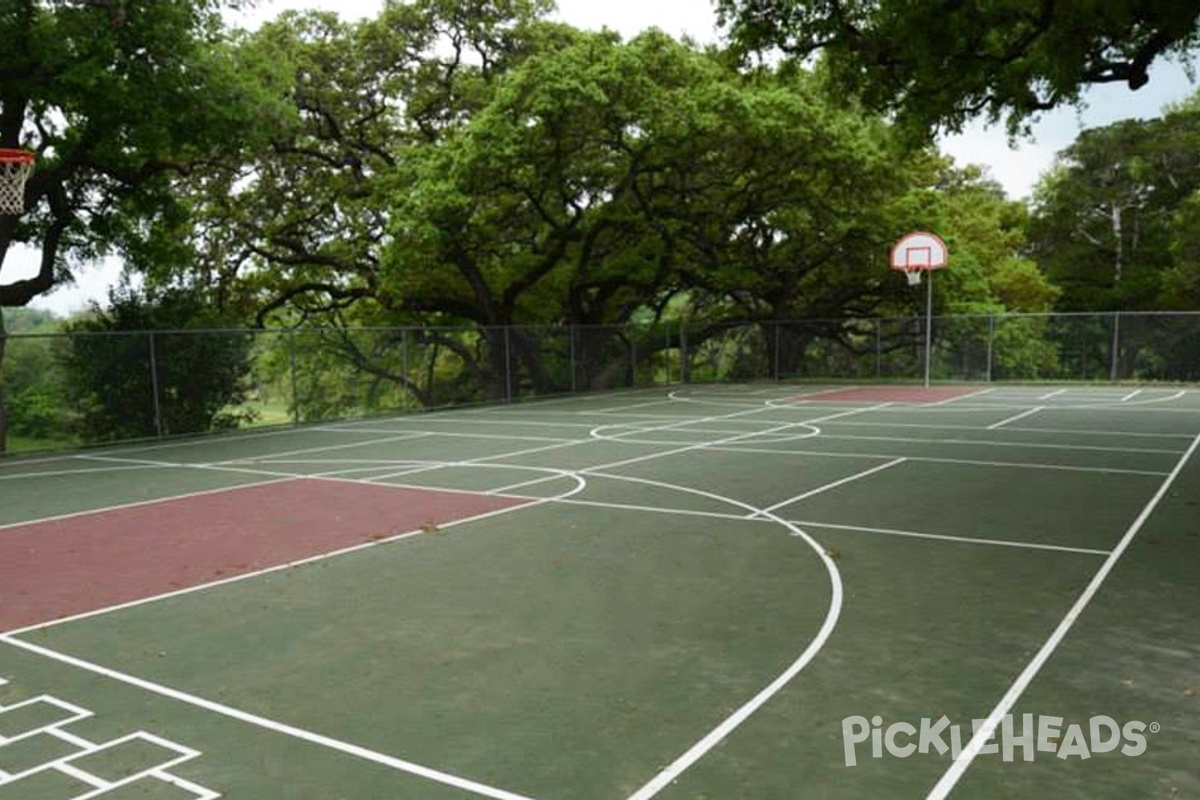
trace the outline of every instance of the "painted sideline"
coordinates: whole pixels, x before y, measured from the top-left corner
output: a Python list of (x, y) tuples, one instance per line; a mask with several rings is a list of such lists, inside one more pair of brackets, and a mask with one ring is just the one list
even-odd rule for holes
[(1057, 648), (1099, 589), (1128, 547), (1162, 500), (1187, 463), (1200, 446), (1199, 433), (1189, 447), (1101, 566), (1083, 592), (1038, 652), (1017, 678), (955, 760), (926, 796), (926, 800), (944, 800), (949, 794), (994, 733), (1001, 721), (1005, 717)]

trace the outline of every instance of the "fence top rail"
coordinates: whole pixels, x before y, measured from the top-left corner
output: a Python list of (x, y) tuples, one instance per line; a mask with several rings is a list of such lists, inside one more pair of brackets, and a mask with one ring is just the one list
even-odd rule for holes
[[(757, 320), (723, 320), (704, 323), (690, 321), (660, 322), (649, 325), (588, 323), (567, 325), (551, 324), (477, 326), (421, 325), (291, 328), (259, 328), (245, 327), (111, 331), (2, 332), (0, 338), (23, 339), (81, 337), (129, 337), (209, 335), (289, 336), (391, 332), (480, 333), (509, 330), (546, 331), (565, 334), (573, 330), (605, 330), (619, 332), (668, 330), (674, 327), (685, 328), (691, 326), (718, 329), (751, 326), (774, 326), (907, 324), (924, 318), (918, 316), (896, 316)], [(1034, 312), (973, 313), (936, 315), (932, 318), (939, 321), (976, 319), (1001, 321), (1007, 319), (1041, 319), (1200, 318), (1200, 310), (1179, 311)]]

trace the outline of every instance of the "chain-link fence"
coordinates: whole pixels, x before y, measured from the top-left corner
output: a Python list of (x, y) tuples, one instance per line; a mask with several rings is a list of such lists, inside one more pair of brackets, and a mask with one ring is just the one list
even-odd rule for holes
[[(482, 403), (508, 403), (546, 396), (680, 383), (798, 380), (919, 381), (925, 372), (924, 318), (903, 318), (701, 323), (614, 326), (454, 328), (430, 327), (7, 335), (0, 375), (7, 411), (7, 440), (9, 452), (192, 434), (265, 425), (302, 424)], [(931, 377), (941, 381), (1200, 381), (1200, 312), (951, 316), (933, 318)]]

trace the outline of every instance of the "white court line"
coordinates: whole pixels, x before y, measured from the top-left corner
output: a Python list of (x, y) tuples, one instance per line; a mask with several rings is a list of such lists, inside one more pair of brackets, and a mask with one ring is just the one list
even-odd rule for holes
[(610, 408), (592, 409), (582, 410), (574, 412), (579, 415), (584, 415), (593, 413), (598, 414), (607, 414), (631, 410), (639, 408), (671, 404), (675, 400), (668, 395), (667, 397), (654, 400), (621, 406), (617, 406)]
[[(394, 423), (449, 424), (459, 426), (482, 425), (525, 426), (563, 428), (594, 428), (594, 423), (578, 422), (547, 422), (543, 420), (529, 420), (517, 418), (491, 419), (452, 417), (438, 414), (427, 416), (422, 415), (384, 420), (383, 422)], [(365, 423), (340, 423), (321, 426), (320, 430), (332, 432), (350, 432), (361, 430), (358, 426)], [(389, 434), (399, 433), (401, 429), (380, 429)], [(436, 429), (428, 433), (440, 433)]]
[(1064, 394), (1067, 390), (1066, 388), (1063, 388), (1047, 393), (1036, 398), (1038, 400), (1047, 400)]
[[(295, 480), (306, 476), (288, 474), (271, 477), (271, 479), (212, 489), (184, 493), (146, 500), (125, 503), (16, 522), (0, 524), (0, 531), (23, 526), (53, 522), (96, 514), (169, 502), (177, 500), (226, 492), (290, 480)], [(163, 466), (157, 463), (147, 462), (146, 466)]]
[[(821, 628), (799, 657), (773, 681), (645, 785), (633, 798), (648, 798), (655, 794), (723, 739), (793, 679), (818, 653), (835, 628), (842, 602), (843, 590), (837, 566), (824, 548), (801, 529), (767, 512), (765, 517), (785, 527), (816, 552), (824, 565), (831, 583), (830, 606)], [(387, 756), (221, 705), (13, 638), (11, 634), (0, 634), (0, 640), (143, 688), (211, 710), (268, 727), (426, 777), (493, 797), (506, 798), (517, 796)], [(608, 475), (614, 479), (664, 486), (690, 493), (713, 497), (751, 511), (759, 510), (743, 502), (687, 487), (680, 487), (635, 477)], [(613, 462), (605, 467), (619, 466), (698, 449), (698, 444)], [(866, 411), (871, 408), (856, 408), (827, 416), (836, 418)], [(545, 498), (514, 508), (528, 508), (549, 502), (555, 498)], [(569, 497), (587, 485), (578, 477), (576, 489), (559, 497)], [(762, 412), (768, 408), (763, 407), (738, 414)], [(750, 432), (732, 440), (755, 435), (761, 432)], [(585, 471), (571, 471), (574, 476), (581, 476)], [(792, 422), (779, 428), (795, 427)]]
[(1137, 396), (1142, 393), (1143, 389), (1137, 389), (1122, 397), (1121, 397), (1119, 402), (1123, 403), (1128, 402)]
[(920, 404), (918, 405), (933, 407), (945, 406), (959, 401), (977, 397), (997, 391), (995, 387), (953, 397), (937, 402)]
[[(584, 475), (605, 469), (664, 457), (701, 449), (707, 445), (728, 443), (799, 427), (813, 427), (807, 422), (780, 423), (766, 429), (745, 432), (715, 441), (686, 444), (632, 458), (596, 465), (575, 471), (576, 474)], [(686, 418), (669, 424), (640, 428), (636, 432), (645, 433), (675, 430), (691, 425), (721, 420), (732, 421), (736, 418), (770, 411), (770, 407), (759, 405), (743, 411), (703, 418)], [(610, 428), (628, 427), (628, 425), (607, 424), (593, 427), (589, 441), (607, 441), (625, 444), (641, 444), (614, 437), (599, 436), (598, 432)], [(552, 476), (523, 482), (490, 491), (498, 493), (557, 479)], [(843, 412), (834, 416), (843, 416), (870, 409), (861, 408)], [(659, 446), (668, 443), (658, 442)]]
[[(1126, 395), (1115, 403), (1105, 403), (1085, 404), (1073, 407), (1080, 409), (1107, 408), (1119, 408), (1123, 406), (1129, 406), (1140, 407), (1149, 405), (1169, 402), (1183, 398), (1186, 394), (1186, 390), (1180, 390), (1173, 394), (1163, 397), (1156, 397), (1139, 400), (1128, 399), (1131, 395)], [(1161, 410), (1200, 412), (1198, 408), (1187, 408), (1177, 409), (1156, 409)], [(1143, 390), (1139, 390), (1131, 394), (1136, 394)]]
[[(70, 774), (88, 782), (96, 787), (95, 791), (73, 796), (72, 800), (90, 800), (151, 776), (156, 772), (168, 770), (201, 756), (200, 752), (146, 732), (142, 731), (98, 745), (94, 750), (87, 753), (77, 753), (40, 768), (39, 772), (48, 768)], [(177, 753), (175, 757), (153, 767), (128, 774), (123, 774), (118, 780), (110, 781), (74, 767), (70, 762), (83, 759), (117, 746), (135, 740), (149, 741), (159, 747)]]
[[(771, 683), (730, 715), (633, 795), (629, 800), (644, 800), (656, 794), (732, 732), (791, 681), (818, 653), (835, 628), (842, 603), (843, 590), (837, 566), (823, 547), (802, 530), (769, 512), (764, 512), (764, 517), (785, 527), (795, 536), (802, 538), (818, 555), (826, 569), (831, 585), (830, 606), (821, 628), (799, 657)], [(546, 498), (517, 508), (528, 508), (568, 497), (583, 488), (582, 476), (589, 473), (602, 474), (599, 470), (700, 449), (700, 444), (677, 448), (613, 462), (583, 470), (569, 471), (578, 481), (577, 489), (554, 498)], [(711, 497), (754, 512), (759, 510), (743, 502), (688, 487), (682, 487), (630, 476), (604, 475), (614, 479), (667, 487), (689, 493)], [(789, 423), (778, 426), (780, 430), (814, 422), (842, 417), (886, 406), (886, 402), (877, 406), (847, 410), (803, 423)], [(729, 441), (762, 434), (756, 431), (733, 437)], [(769, 409), (765, 406), (736, 414), (760, 413)], [(560, 479), (563, 475), (554, 475), (550, 479)]]
[(78, 748), (82, 751), (94, 751), (97, 747), (96, 743), (83, 737), (65, 730), (61, 727), (54, 727), (46, 730), (45, 733)]
[(97, 454), (143, 452), (161, 449), (198, 446), (208, 444), (227, 444), (231, 441), (242, 441), (287, 435), (294, 435), (310, 432), (314, 428), (307, 426), (290, 426), (284, 428), (262, 431), (243, 432), (203, 435), (193, 438), (182, 438), (142, 445), (127, 446), (113, 445), (97, 451)]
[[(491, 460), (526, 455), (588, 443), (595, 440), (590, 439), (567, 440), (548, 445), (544, 445), (527, 449), (480, 457), (461, 461), (440, 463), (434, 461), (432, 466), (422, 466), (373, 477), (371, 481), (378, 482), (387, 481), (396, 477), (405, 477), (411, 475), (443, 469), (449, 466), (467, 466), (484, 463)], [(551, 480), (556, 479), (561, 476), (553, 476)]]
[(4, 634), (0, 634), (0, 642), (155, 694), (249, 724), (404, 772), (416, 775), (478, 795), (501, 800), (530, 800), (530, 798), (397, 758), (356, 745), (251, 713), (106, 667)]
[(194, 795), (193, 800), (216, 800), (222, 796), (217, 792), (184, 779), (172, 774), (155, 770), (149, 774), (164, 782), (175, 786)]
[[(649, 800), (673, 782), (685, 771), (730, 735), (751, 716), (796, 677), (820, 651), (835, 629), (843, 602), (844, 593), (840, 573), (834, 560), (821, 544), (800, 528), (769, 512), (761, 512), (767, 520), (777, 523), (790, 531), (791, 535), (802, 539), (817, 554), (826, 570), (830, 583), (831, 594), (829, 608), (821, 626), (805, 650), (775, 679), (732, 713), (634, 793), (626, 800)], [(674, 489), (693, 494), (710, 497), (753, 512), (760, 511), (747, 503), (706, 491), (640, 478), (599, 473), (599, 476)]]
[[(942, 457), (916, 456), (905, 456), (909, 461), (961, 465), (1023, 469), (1065, 471), (1106, 474), (1163, 477), (1167, 475), (1167, 471), (1135, 470), (1123, 468), (1096, 467), (1028, 462), (1010, 462)], [(781, 455), (814, 456), (836, 458), (860, 458), (887, 459), (897, 457), (894, 453), (889, 454), (877, 453), (774, 449), (738, 446), (705, 446), (705, 449), (719, 451)]]
[[(448, 463), (430, 462), (433, 466), (406, 469), (389, 474), (373, 477), (372, 481), (378, 482), (440, 469), (449, 466), (467, 466), (479, 464), (494, 460), (509, 458), (595, 442), (598, 439), (590, 435), (586, 438), (570, 440), (558, 440), (551, 444), (532, 448), (484, 456), (472, 459)], [(757, 407), (751, 411), (741, 412), (717, 417), (697, 418), (685, 418), (686, 422), (676, 422), (664, 427), (668, 428), (697, 421), (709, 421), (752, 413), (759, 413), (768, 409)], [(562, 477), (557, 475), (539, 480), (556, 480)], [(597, 426), (589, 426), (591, 432), (605, 425)], [(488, 493), (500, 493), (498, 489)], [(274, 456), (265, 456), (264, 458), (274, 458)], [(676, 420), (680, 418), (670, 417)]]
[(880, 472), (903, 463), (908, 459), (904, 457), (899, 457), (885, 463), (808, 491), (775, 504), (752, 516), (757, 517), (761, 516), (841, 486), (861, 479)]
[(1200, 445), (1200, 435), (1197, 435), (1187, 450), (1106, 559), (1077, 600), (1034, 657), (1027, 665), (974, 734), (960, 753), (926, 796), (926, 800), (944, 800), (964, 774), (986, 743), (994, 734), (997, 727), (1049, 659), (1078, 619), (1143, 526), (1162, 500)]
[[(831, 585), (830, 607), (821, 627), (809, 645), (793, 663), (772, 682), (735, 711), (631, 796), (627, 800), (647, 800), (659, 792), (730, 734), (791, 681), (817, 655), (833, 632), (840, 614), (843, 592), (840, 574), (835, 563), (822, 546), (801, 529), (769, 512), (761, 512), (764, 517), (783, 526), (802, 539), (817, 553), (826, 569)], [(682, 447), (574, 471), (576, 475), (594, 475), (665, 487), (721, 500), (757, 513), (758, 509), (740, 501), (699, 490), (630, 476), (606, 475), (601, 470), (701, 449), (701, 444)], [(889, 405), (885, 403), (877, 406), (852, 409), (801, 423), (790, 423), (780, 426), (779, 430), (863, 412)], [(763, 433), (754, 431), (727, 441), (732, 441)], [(754, 409), (726, 416), (755, 413)]]
[[(1077, 434), (1091, 436), (1121, 436), (1133, 438), (1149, 438), (1182, 439), (1190, 442), (1192, 434), (1152, 433), (1128, 431), (1058, 428), (1032, 428), (1008, 425), (1006, 431), (1072, 435)], [(963, 430), (981, 432), (986, 429), (976, 425), (919, 423), (839, 421), (834, 426), (847, 426), (893, 428), (909, 428), (939, 430)], [(1055, 409), (1051, 406), (1046, 408)]]
[(908, 437), (891, 437), (822, 433), (822, 438), (837, 440), (870, 441), (929, 444), (942, 446), (947, 445), (965, 445), (991, 447), (999, 447), (1083, 451), (1169, 455), (1179, 455), (1181, 451), (1147, 448), (1123, 448), (1094, 445), (1070, 445), (1033, 442), (1012, 442), (992, 440), (957, 439), (927, 439)]
[[(431, 437), (438, 436), (477, 439), (525, 441), (560, 442), (571, 441), (570, 437), (549, 437), (509, 434), (493, 434), (474, 432), (462, 432), (429, 430), (411, 431), (412, 435), (418, 434), (422, 437)], [(383, 435), (396, 435), (398, 431), (393, 429), (354, 428), (353, 432), (369, 433)], [(385, 440), (370, 440), (367, 444), (379, 443)]]
[[(321, 561), (418, 536), (425, 533), (422, 528), (352, 545), (300, 559), (180, 589), (30, 625), (25, 627), (0, 632), (0, 636), (17, 636), (81, 620), (174, 598)], [(558, 499), (570, 497), (582, 490), (585, 484), (577, 480), (577, 486), (573, 489), (555, 496), (545, 498), (508, 496), (523, 503), (441, 523), (438, 529), (446, 529), (498, 516), (518, 510), (528, 509)], [(467, 494), (480, 497), (481, 492), (413, 486), (397, 487), (420, 490)], [(378, 485), (364, 480), (321, 477), (312, 479), (341, 481), (373, 486)], [(304, 480), (312, 477), (299, 475), (294, 480)]]
[(774, 408), (784, 409), (794, 406), (800, 407), (809, 404), (817, 404), (837, 406), (844, 405), (846, 401), (824, 401), (820, 399), (820, 395), (840, 393), (856, 387), (852, 385), (842, 385), (805, 393), (787, 393), (780, 397), (768, 399), (765, 403)]
[[(735, 418), (768, 412), (770, 408), (766, 406), (757, 406), (746, 410), (708, 417), (698, 418), (690, 417), (682, 419), (671, 417), (674, 422), (660, 426), (648, 428), (642, 432), (667, 430), (694, 424)], [(715, 442), (719, 444), (801, 426), (813, 422), (841, 417), (889, 405), (885, 403), (867, 408), (856, 408), (810, 421), (793, 423), (781, 423), (772, 428), (750, 432)], [(502, 459), (602, 440), (590, 435), (587, 439), (576, 440), (520, 451), (486, 456), (457, 463), (461, 465), (467, 465)], [(693, 444), (685, 446), (658, 451), (634, 458), (574, 471), (580, 474), (587, 474), (590, 469), (604, 469), (699, 449), (704, 445)], [(412, 470), (407, 470), (384, 476), (377, 476), (372, 480), (379, 481), (416, 474), (440, 468), (431, 467)], [(504, 490), (522, 487), (559, 479), (559, 476), (550, 476), (507, 487)], [(601, 424), (592, 428), (592, 433), (600, 429), (617, 426)], [(500, 493), (502, 490), (493, 490), (488, 493)]]
[[(659, 453), (645, 455), (603, 465), (588, 469), (606, 469), (640, 462), (658, 457), (736, 443), (738, 440), (777, 433), (786, 430), (801, 427), (811, 427), (816, 423), (828, 421), (850, 415), (881, 409), (892, 405), (886, 402), (867, 407), (861, 407), (812, 419), (790, 423), (782, 423), (775, 427), (757, 431), (752, 431), (725, 439), (712, 442), (692, 444)], [(748, 411), (726, 415), (731, 417), (754, 412)], [(642, 432), (654, 432), (661, 429), (647, 429)], [(580, 472), (586, 473), (590, 470), (580, 470)], [(760, 411), (770, 410), (764, 407)], [(610, 426), (599, 426), (598, 429)]]
[(102, 467), (89, 468), (83, 467), (76, 469), (34, 472), (0, 475), (0, 481), (49, 477), (73, 476), (94, 473), (105, 473), (149, 468), (149, 465), (130, 465), (126, 466)]
[(987, 426), (986, 430), (996, 430), (1004, 427), (1009, 423), (1021, 420), (1039, 412), (1045, 409), (1044, 407), (1038, 406), (1029, 409)]
[[(250, 466), (185, 465), (202, 470), (254, 475), (281, 479), (302, 480), (319, 480), (377, 487), (399, 487), (394, 483), (378, 483), (384, 476), (372, 476), (368, 478), (342, 477), (347, 474), (382, 468), (378, 465), (355, 468), (344, 468), (316, 473), (290, 472), (263, 469)], [(395, 460), (395, 465), (421, 465), (430, 470), (460, 466), (498, 466), (511, 469), (519, 469), (554, 473), (548, 480), (554, 480), (574, 473), (568, 470), (557, 470), (553, 468), (510, 465), (490, 465), (473, 461)], [(450, 493), (477, 496), (484, 494), (507, 496), (496, 492), (485, 492), (447, 487), (423, 485), (414, 485), (407, 487), (427, 492)], [(285, 460), (280, 464), (312, 464), (325, 462), (302, 460), (291, 461)], [(522, 496), (510, 496), (511, 498), (524, 501), (541, 499)], [(147, 462), (162, 466), (182, 466), (166, 462)], [(265, 460), (252, 462), (258, 464), (275, 462)], [(346, 463), (342, 459), (329, 463)]]
[(790, 520), (801, 526), (877, 534), (901, 537), (915, 538), (981, 545), (986, 545), (1100, 556), (1108, 556), (1112, 551), (1015, 540), (991, 539), (900, 530), (860, 526), (834, 524), (802, 520)]
[(154, 770), (149, 775), (193, 794), (192, 800), (216, 800), (221, 797), (220, 793), (179, 777), (171, 773)]
[(53, 769), (76, 779), (93, 787), (94, 791), (87, 792), (83, 795), (74, 796), (72, 800), (76, 798), (88, 798), (96, 796), (97, 792), (105, 792), (114, 788), (114, 784), (80, 769), (66, 762), (61, 762), (54, 765)]
[[(327, 558), (415, 534), (411, 532), (396, 537), (365, 543), (329, 553), (259, 571), (255, 571), (205, 584), (76, 615), (11, 631), (9, 635), (23, 634), (31, 631), (140, 605), (249, 578), (258, 575)], [(329, 480), (368, 485), (378, 485), (378, 477), (369, 480), (334, 477), (334, 472), (327, 475), (310, 475), (270, 471), (248, 468), (208, 465), (186, 465), (197, 468), (268, 476), (275, 479), (246, 485), (255, 486), (288, 480), (301, 480), (310, 479)], [(552, 472), (556, 473), (547, 477), (525, 482), (501, 489), (494, 489), (483, 494), (502, 496), (509, 489), (586, 474), (590, 470), (559, 470), (521, 465), (488, 465), (518, 469)], [(533, 498), (507, 495), (516, 499), (530, 501), (524, 504), (444, 524), (442, 528), (518, 509), (525, 509), (571, 496), (583, 489), (580, 484), (575, 490), (549, 498)], [(588, 469), (598, 470), (697, 449), (703, 446), (694, 444), (607, 464), (597, 465)], [(432, 465), (429, 470), (448, 466), (463, 466), (478, 465), (485, 459), (501, 458), (524, 452), (519, 450), (517, 453), (501, 454), (468, 461), (452, 462), (424, 462)], [(180, 495), (175, 497), (118, 506), (108, 509), (64, 515), (68, 517), (79, 516), (104, 510), (114, 510), (154, 502), (164, 502), (193, 495)], [(847, 416), (887, 405), (886, 403), (878, 406), (848, 410), (814, 420), (819, 421)], [(451, 492), (475, 495), (482, 493), (475, 491), (448, 489), (413, 485), (405, 488)], [(227, 487), (222, 489), (193, 493), (199, 495), (231, 490), (241, 487)], [(152, 466), (179, 466), (168, 462), (145, 462)], [(341, 459), (329, 459), (319, 463), (347, 463)], [(763, 433), (755, 431), (732, 439), (742, 438)], [(574, 443), (585, 443), (597, 440), (589, 438), (578, 440)], [(13, 524), (18, 525), (30, 524), (56, 518)], [(789, 423), (781, 427), (790, 427), (809, 423)], [(271, 456), (266, 456), (258, 463), (269, 463)], [(761, 407), (754, 410), (760, 412), (770, 409)], [(747, 411), (728, 416), (754, 413)], [(622, 477), (626, 480), (645, 480)], [(387, 484), (393, 486), (402, 486), (398, 484)], [(880, 456), (887, 459), (892, 456)]]
[[(1050, 407), (1056, 411), (1124, 411), (1142, 413), (1200, 414), (1200, 406), (1186, 406), (1160, 407), (1156, 405), (1178, 399), (1177, 395), (1171, 397), (1144, 399), (1131, 401), (1122, 405), (1115, 396), (1111, 402), (1055, 404)], [(1028, 408), (1028, 402), (982, 402), (964, 403), (959, 405), (937, 408), (919, 404), (894, 404), (897, 410), (913, 413), (920, 412), (931, 414), (969, 413), (982, 410), (1000, 410), (1009, 409), (1016, 411)]]
[[(388, 437), (381, 439), (376, 438), (346, 443), (305, 448), (279, 453), (271, 453), (270, 456), (275, 458), (341, 449), (350, 449), (358, 447), (367, 447), (420, 438), (424, 438), (427, 434), (420, 432), (400, 432), (390, 431)], [(192, 465), (198, 467), (223, 465), (256, 460), (260, 456), (243, 456), (238, 458), (225, 459), (204, 463), (199, 463)]]
[[(1111, 551), (1015, 540), (991, 539), (862, 526), (833, 524), (806, 520), (787, 520), (798, 526), (933, 540), (976, 545), (993, 546), (1098, 556), (1107, 556)], [(604, 501), (594, 501), (575, 498), (565, 499), (554, 498), (549, 501), (553, 504), (655, 513), (679, 516), (692, 516), (735, 521), (768, 522), (775, 524), (772, 520), (752, 518), (739, 514), (662, 507)], [(599, 475), (594, 477), (616, 477)]]

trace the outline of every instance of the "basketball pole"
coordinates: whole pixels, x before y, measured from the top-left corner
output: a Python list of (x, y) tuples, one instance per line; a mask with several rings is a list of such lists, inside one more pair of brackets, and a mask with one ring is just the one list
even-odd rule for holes
[(925, 270), (927, 281), (926, 314), (925, 333), (924, 387), (929, 389), (931, 376), (932, 330), (932, 311), (933, 277), (934, 269)]
[(928, 281), (926, 294), (924, 368), (924, 388), (930, 388), (932, 365), (932, 322), (933, 272), (949, 264), (949, 251), (944, 240), (936, 234), (925, 231), (914, 231), (903, 236), (889, 251), (889, 262), (892, 269), (904, 271), (911, 285), (918, 285), (923, 271)]

